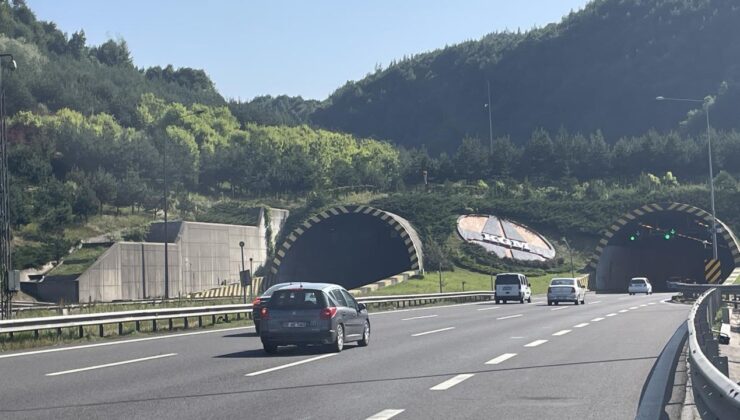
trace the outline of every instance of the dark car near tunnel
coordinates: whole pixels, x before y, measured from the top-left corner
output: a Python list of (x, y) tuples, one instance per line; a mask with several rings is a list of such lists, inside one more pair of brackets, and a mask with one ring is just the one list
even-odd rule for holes
[(337, 285), (324, 283), (295, 283), (274, 291), (268, 303), (260, 309), (260, 335), (264, 350), (269, 354), (276, 353), (278, 346), (295, 345), (325, 345), (330, 351), (341, 352), (346, 342), (357, 342), (359, 346), (368, 346), (370, 338), (370, 322), (367, 310), (364, 304), (356, 302), (353, 296), (342, 287)]

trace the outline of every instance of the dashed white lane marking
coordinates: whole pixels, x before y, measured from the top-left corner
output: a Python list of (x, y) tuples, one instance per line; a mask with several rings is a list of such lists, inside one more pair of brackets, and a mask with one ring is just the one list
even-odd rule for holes
[(534, 341), (529, 343), (523, 346), (526, 347), (536, 347), (543, 344), (547, 342), (549, 340), (536, 340)]
[(634, 306), (632, 307), (628, 308), (631, 310), (639, 309), (638, 308), (638, 306)]
[(124, 361), (82, 368), (45, 374), (48, 376), (56, 376), (87, 371), (92, 370), (112, 367), (129, 364), (153, 360), (167, 357), (171, 357), (177, 355), (177, 353), (168, 353), (170, 354), (165, 354), (154, 356)]
[(561, 336), (569, 333), (573, 330), (566, 329), (568, 330), (562, 330), (552, 334), (554, 336)]
[(318, 360), (333, 356), (334, 356), (338, 353), (330, 353), (303, 360), (263, 370), (246, 374), (245, 376), (249, 377), (256, 376), (287, 368), (296, 366)]
[(654, 305), (657, 303), (653, 302), (649, 302), (651, 303), (648, 303), (648, 305)]
[(581, 328), (589, 325), (589, 323), (582, 323), (575, 325), (574, 328)]
[(484, 364), (493, 365), (499, 364), (517, 355), (517, 353), (505, 353), (493, 359), (492, 359)]
[(513, 336), (509, 338), (512, 339), (522, 339), (526, 337), (521, 336)]
[(429, 389), (435, 391), (446, 390), (474, 376), (474, 374), (460, 374), (435, 386)]
[(504, 320), (514, 318), (521, 317), (524, 315), (520, 314), (515, 314), (517, 315), (513, 315), (497, 318), (497, 320)]
[(624, 309), (617, 311), (620, 313), (624, 313), (628, 312), (628, 309)]
[(588, 302), (588, 304), (597, 304), (603, 302), (601, 301), (595, 301), (591, 302)]
[(598, 317), (593, 319), (592, 318), (591, 322), (598, 322), (605, 319), (606, 318), (600, 317)]
[(415, 337), (422, 336), (435, 333), (451, 330), (455, 328), (456, 327), (446, 327), (448, 328), (444, 328), (425, 332), (413, 334), (410, 336)]
[(640, 307), (645, 307), (648, 305), (646, 304), (641, 304)]
[(408, 318), (402, 319), (402, 321), (416, 320), (419, 319), (433, 318), (439, 316), (437, 315), (428, 315), (424, 316), (420, 316)]
[(612, 313), (605, 315), (608, 317), (612, 317), (618, 315), (617, 313)]
[(404, 409), (385, 409), (366, 419), (367, 420), (388, 420), (405, 411)]
[(479, 311), (485, 311), (489, 310), (498, 309), (501, 307), (496, 306), (495, 307), (491, 307), (476, 309)]
[(567, 309), (570, 307), (565, 307), (565, 306), (563, 307), (555, 308), (551, 309), (551, 311), (555, 311), (560, 310)]

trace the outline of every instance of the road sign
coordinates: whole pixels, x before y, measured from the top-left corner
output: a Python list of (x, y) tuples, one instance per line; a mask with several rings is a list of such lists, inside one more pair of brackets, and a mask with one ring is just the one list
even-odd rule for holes
[(248, 270), (244, 270), (246, 271), (240, 271), (240, 280), (242, 287), (246, 287), (251, 286), (252, 282), (251, 272)]
[(716, 283), (720, 279), (722, 270), (721, 269), (721, 265), (720, 260), (710, 259), (705, 262), (705, 278), (708, 283)]

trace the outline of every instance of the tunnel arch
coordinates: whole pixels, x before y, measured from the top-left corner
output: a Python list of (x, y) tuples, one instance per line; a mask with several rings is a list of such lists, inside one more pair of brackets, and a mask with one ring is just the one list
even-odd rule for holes
[(336, 206), (313, 216), (289, 233), (278, 248), (271, 265), (269, 284), (291, 281), (326, 282), (340, 284), (350, 290), (406, 271), (423, 271), (423, 249), (418, 234), (407, 220), (393, 213), (367, 206)]
[[(654, 204), (645, 205), (624, 214), (605, 230), (588, 265), (588, 269), (592, 273), (591, 288), (604, 291), (625, 291), (630, 277), (648, 276), (657, 291), (664, 291), (668, 280), (704, 283), (704, 264), (712, 257), (711, 236), (711, 214), (704, 210), (687, 204), (677, 203)], [(716, 283), (733, 282), (740, 274), (740, 248), (736, 237), (726, 224), (717, 218), (717, 239), (721, 273)], [(676, 233), (667, 236), (671, 228)]]

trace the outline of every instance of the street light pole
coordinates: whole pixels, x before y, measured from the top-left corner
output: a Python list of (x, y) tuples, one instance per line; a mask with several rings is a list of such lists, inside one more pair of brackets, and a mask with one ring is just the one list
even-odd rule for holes
[[(253, 258), (251, 257), (249, 258), (250, 268), (250, 275), (252, 278), (252, 283), (254, 283), (253, 268)], [(250, 286), (249, 297), (250, 301), (252, 300), (253, 294), (253, 286), (254, 285)]]
[(166, 137), (163, 137), (163, 197), (164, 205), (163, 203), (164, 211), (164, 297), (166, 300), (169, 296), (169, 278), (168, 255), (168, 206), (167, 197), (168, 193), (167, 182), (166, 157), (167, 143)]
[(490, 86), (490, 81), (487, 80), (488, 101), (487, 103), (489, 123), (489, 141), (490, 147), (489, 152), (492, 156), (493, 152), (493, 148), (492, 125), (492, 114)]
[(17, 70), (17, 65), (12, 54), (0, 54), (0, 312), (0, 319), (10, 319), (12, 315), (12, 292), (10, 289), (10, 276), (12, 268), (11, 235), (10, 219), (8, 153), (7, 137), (5, 117), (5, 95), (2, 83), (2, 59), (6, 58), (10, 58), (10, 70)]
[(711, 98), (708, 97), (702, 100), (698, 99), (674, 98), (659, 96), (655, 100), (662, 101), (689, 102), (696, 103), (702, 103), (706, 116), (708, 151), (709, 173), (710, 196), (712, 223), (711, 231), (712, 235), (712, 241), (713, 259), (718, 260), (717, 228), (715, 202), (715, 196), (713, 176), (713, 164), (711, 142), (710, 112), (709, 109), (712, 102)]

